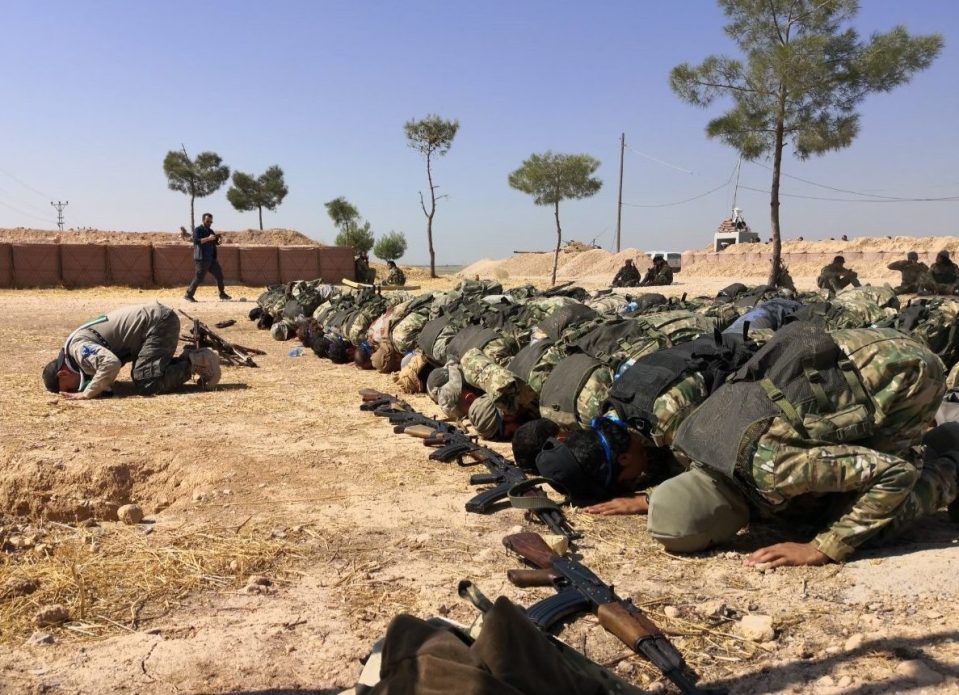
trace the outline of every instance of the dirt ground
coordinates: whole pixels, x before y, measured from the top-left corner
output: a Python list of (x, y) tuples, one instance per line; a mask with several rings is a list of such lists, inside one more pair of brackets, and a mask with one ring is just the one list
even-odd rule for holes
[[(458, 580), (469, 577), (490, 597), (504, 594), (525, 606), (551, 593), (548, 589), (515, 589), (505, 579), (505, 571), (520, 564), (501, 547), (504, 534), (533, 525), (511, 508), (483, 516), (465, 513), (469, 471), (429, 461), (421, 441), (392, 433), (385, 421), (358, 410), (360, 387), (392, 391), (391, 377), (288, 353), (295, 343), (278, 343), (245, 319), (253, 301), (216, 302), (213, 289), (201, 288), (195, 306), (181, 300), (182, 291), (92, 290), (0, 291), (3, 408), (0, 412), (0, 693), (193, 693), (336, 692), (353, 684), (365, 655), (397, 612), (443, 616), (468, 625), (477, 613), (455, 595)], [(740, 693), (798, 693), (959, 692), (959, 528), (940, 513), (895, 547), (867, 553), (844, 565), (759, 571), (742, 566), (742, 554), (777, 537), (775, 528), (753, 527), (733, 548), (685, 558), (666, 555), (645, 536), (643, 518), (596, 518), (573, 511), (569, 519), (585, 534), (577, 549), (584, 562), (650, 613), (708, 683)], [(233, 317), (237, 324), (220, 332), (230, 340), (267, 351), (258, 369), (226, 368), (219, 389), (140, 399), (121, 383), (114, 398), (69, 404), (44, 392), (38, 375), (69, 331), (86, 318), (119, 305), (155, 300), (183, 309), (210, 324)], [(560, 633), (570, 644), (652, 692), (663, 688), (656, 671), (604, 633), (593, 618), (584, 617)], [(771, 616), (775, 635), (758, 642), (742, 637), (739, 619), (749, 612)], [(669, 293), (715, 293), (729, 278), (682, 279)], [(147, 519), (133, 526), (111, 521), (119, 504), (139, 503)], [(60, 626), (34, 626), (37, 610), (58, 603), (69, 612)], [(427, 397), (407, 399), (424, 413), (438, 413)], [(230, 288), (234, 297), (256, 298), (257, 288)]]

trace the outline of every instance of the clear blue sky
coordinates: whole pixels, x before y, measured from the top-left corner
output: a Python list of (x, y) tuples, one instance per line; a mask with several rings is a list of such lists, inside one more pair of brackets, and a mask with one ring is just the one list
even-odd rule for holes
[[(703, 111), (680, 102), (667, 87), (672, 66), (733, 49), (721, 30), (723, 16), (708, 0), (576, 2), (561, 1), (253, 2), (164, 1), (16, 2), (5, 1), (0, 55), (4, 99), (0, 114), (0, 226), (54, 227), (52, 200), (68, 200), (67, 225), (134, 231), (175, 230), (188, 220), (188, 199), (167, 189), (161, 161), (169, 149), (214, 150), (233, 168), (258, 174), (274, 163), (285, 170), (290, 193), (276, 213), (264, 212), (266, 226), (293, 228), (330, 244), (334, 236), (322, 203), (342, 194), (355, 203), (377, 232), (404, 231), (410, 243), (406, 263), (426, 260), (425, 223), (417, 197), (426, 184), (424, 162), (404, 141), (403, 122), (432, 113), (461, 121), (451, 153), (436, 163), (435, 178), (449, 198), (441, 201), (435, 223), (438, 263), (458, 263), (527, 248), (549, 248), (554, 239), (552, 213), (507, 186), (507, 175), (534, 151), (586, 152), (601, 160), (602, 191), (593, 198), (561, 205), (565, 236), (612, 246), (615, 226), (619, 134), (627, 132), (624, 202), (634, 205), (667, 203), (695, 196), (727, 182), (738, 158), (731, 149), (706, 138), (703, 126), (720, 108)], [(903, 23), (914, 33), (942, 32), (947, 45), (934, 66), (891, 94), (871, 97), (862, 107), (862, 132), (851, 148), (806, 162), (787, 157), (784, 172), (840, 188), (908, 197), (959, 195), (959, 79), (959, 4), (950, 0), (866, 0), (855, 27), (864, 35)], [(782, 215), (785, 237), (894, 234), (956, 234), (959, 203), (847, 203), (784, 197)], [(622, 245), (653, 249), (702, 247), (732, 206), (733, 185), (693, 202), (669, 207), (624, 207)], [(225, 198), (225, 187), (197, 205), (214, 213), (219, 229), (256, 227), (256, 213), (235, 213)], [(768, 195), (739, 189), (738, 203), (755, 230), (768, 235)], [(741, 184), (767, 191), (770, 173), (757, 165), (743, 164)], [(784, 178), (784, 194), (854, 198)]]

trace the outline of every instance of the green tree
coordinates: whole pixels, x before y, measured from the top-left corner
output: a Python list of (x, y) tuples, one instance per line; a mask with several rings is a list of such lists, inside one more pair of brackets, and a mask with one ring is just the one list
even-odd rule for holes
[(374, 255), (384, 261), (395, 261), (404, 255), (407, 249), (407, 242), (403, 233), (395, 232), (391, 232), (382, 236), (376, 242), (373, 248)]
[(671, 70), (671, 87), (682, 100), (704, 108), (721, 96), (732, 100), (732, 109), (707, 123), (706, 134), (732, 146), (748, 161), (772, 154), (770, 205), (774, 254), (769, 283), (778, 286), (782, 267), (779, 194), (783, 147), (788, 140), (799, 160), (850, 146), (859, 130), (858, 106), (869, 93), (890, 91), (930, 65), (943, 47), (941, 35), (911, 36), (900, 26), (862, 42), (857, 32), (846, 25), (859, 12), (858, 0), (717, 0), (729, 21), (723, 29), (745, 55), (744, 60), (718, 55), (708, 56), (698, 67), (684, 63)]
[(362, 225), (354, 221), (346, 223), (346, 224), (337, 235), (334, 242), (338, 246), (350, 246), (359, 251), (369, 252), (374, 244), (374, 236), (372, 232), (370, 223), (366, 220)]
[(434, 182), (432, 172), (432, 161), (434, 156), (442, 156), (448, 153), (459, 127), (459, 120), (445, 120), (436, 115), (429, 115), (423, 119), (407, 121), (404, 128), (408, 146), (417, 151), (425, 157), (431, 204), (428, 209), (423, 195), (420, 191), (421, 207), (427, 219), (427, 231), (431, 278), (436, 278), (435, 267), (435, 253), (433, 243), (433, 222), (436, 210), (437, 201), (447, 196), (436, 194), (438, 187)]
[(280, 204), (288, 193), (288, 189), (285, 184), (283, 170), (275, 165), (268, 168), (263, 174), (258, 177), (238, 171), (234, 172), (232, 179), (233, 185), (227, 190), (227, 199), (238, 212), (257, 210), (259, 214), (259, 229), (263, 230), (262, 208), (272, 211)]
[(533, 196), (535, 205), (552, 205), (554, 209), (557, 239), (553, 265), (551, 283), (555, 285), (558, 259), (562, 241), (562, 232), (559, 215), (559, 204), (562, 200), (587, 198), (598, 192), (602, 185), (602, 181), (592, 176), (600, 165), (599, 161), (587, 154), (558, 154), (547, 152), (543, 154), (533, 154), (516, 170), (509, 175), (509, 185), (513, 188)]
[(346, 224), (352, 222), (357, 222), (360, 216), (358, 209), (354, 206), (344, 197), (340, 196), (324, 204), (327, 212), (337, 229), (343, 230)]
[(180, 151), (169, 151), (164, 159), (163, 168), (170, 189), (190, 195), (190, 230), (195, 229), (195, 214), (194, 207), (195, 199), (209, 196), (223, 185), (230, 176), (230, 168), (222, 164), (222, 159), (218, 154), (209, 151), (201, 153), (192, 161), (183, 147)]

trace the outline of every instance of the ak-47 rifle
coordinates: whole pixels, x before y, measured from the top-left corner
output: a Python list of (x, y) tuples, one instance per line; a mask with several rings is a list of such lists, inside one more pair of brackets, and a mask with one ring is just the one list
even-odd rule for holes
[(577, 561), (557, 555), (537, 533), (520, 533), (505, 537), (502, 544), (538, 568), (534, 570), (508, 570), (507, 577), (513, 584), (520, 587), (554, 585), (559, 593), (533, 605), (526, 611), (530, 620), (543, 630), (548, 631), (566, 618), (585, 612), (595, 613), (601, 626), (615, 636), (633, 651), (645, 657), (651, 662), (686, 695), (703, 695), (722, 691), (702, 689), (695, 685), (696, 678), (681, 655), (658, 627), (629, 600), (618, 597), (612, 586), (605, 583), (589, 569)]
[[(448, 463), (455, 460), (461, 465), (483, 464), (489, 469), (489, 474), (471, 476), (470, 481), (473, 485), (497, 483), (496, 487), (479, 494), (466, 503), (467, 512), (488, 513), (494, 503), (508, 496), (513, 506), (531, 512), (554, 533), (574, 541), (582, 536), (570, 526), (558, 503), (549, 499), (539, 487), (540, 479), (530, 478), (515, 464), (493, 450), (476, 443), (475, 439), (452, 424), (431, 418), (416, 411), (407, 403), (396, 397), (371, 389), (363, 389), (360, 393), (364, 400), (361, 409), (370, 410), (377, 416), (386, 417), (393, 426), (394, 433), (403, 433), (423, 439), (426, 446), (439, 447), (429, 455), (429, 459)], [(463, 461), (468, 455), (472, 463)]]
[(180, 309), (181, 314), (192, 322), (190, 334), (181, 336), (182, 340), (193, 344), (194, 349), (206, 347), (213, 349), (219, 356), (235, 366), (258, 367), (250, 355), (266, 355), (264, 351), (235, 344), (228, 341), (221, 337), (200, 320), (192, 317)]

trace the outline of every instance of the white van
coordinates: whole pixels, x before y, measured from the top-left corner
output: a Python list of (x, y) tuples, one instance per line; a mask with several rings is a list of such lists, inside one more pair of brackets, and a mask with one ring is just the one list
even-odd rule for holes
[(659, 251), (651, 251), (646, 253), (650, 259), (657, 255), (662, 256), (675, 274), (681, 271), (681, 252)]

